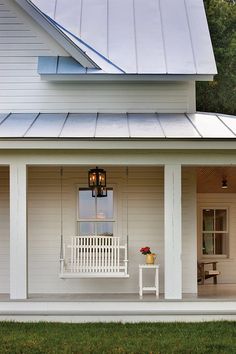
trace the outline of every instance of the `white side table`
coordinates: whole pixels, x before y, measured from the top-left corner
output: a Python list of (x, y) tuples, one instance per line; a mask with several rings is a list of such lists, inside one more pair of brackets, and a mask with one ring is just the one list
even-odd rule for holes
[[(156, 295), (156, 297), (159, 297), (159, 265), (157, 264), (150, 265), (146, 264), (141, 264), (143, 265), (139, 265), (139, 294), (141, 298), (143, 295), (143, 291), (155, 291)], [(153, 287), (143, 287), (143, 269), (155, 269), (155, 283)]]

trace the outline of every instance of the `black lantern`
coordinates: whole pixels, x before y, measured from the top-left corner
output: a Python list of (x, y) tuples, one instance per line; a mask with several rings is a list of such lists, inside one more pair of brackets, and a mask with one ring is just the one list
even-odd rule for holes
[(90, 169), (88, 173), (88, 182), (89, 188), (93, 189), (92, 190), (92, 196), (95, 197), (107, 197), (106, 180), (106, 171), (97, 167), (94, 169)]
[(228, 185), (226, 177), (223, 177), (222, 181), (222, 185), (221, 188), (223, 189), (227, 189), (228, 187)]

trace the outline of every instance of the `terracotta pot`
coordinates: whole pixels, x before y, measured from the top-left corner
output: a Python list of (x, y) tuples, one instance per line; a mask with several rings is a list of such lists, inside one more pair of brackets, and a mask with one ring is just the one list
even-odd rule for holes
[(146, 254), (146, 264), (154, 264), (154, 263), (156, 256), (156, 255), (152, 253), (150, 254)]

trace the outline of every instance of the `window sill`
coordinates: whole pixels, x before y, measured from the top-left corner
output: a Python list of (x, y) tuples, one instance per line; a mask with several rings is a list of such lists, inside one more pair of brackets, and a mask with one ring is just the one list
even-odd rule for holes
[(202, 255), (201, 260), (200, 258), (200, 262), (215, 261), (217, 262), (218, 261), (230, 262), (234, 261), (234, 259), (229, 257), (225, 255), (215, 255), (209, 256), (211, 255), (205, 256)]

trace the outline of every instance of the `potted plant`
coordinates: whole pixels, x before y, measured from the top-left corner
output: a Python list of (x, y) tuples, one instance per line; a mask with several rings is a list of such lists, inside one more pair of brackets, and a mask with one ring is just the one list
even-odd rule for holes
[(148, 246), (141, 248), (140, 251), (142, 254), (146, 256), (146, 264), (154, 264), (155, 258), (156, 258), (156, 254), (151, 252), (150, 247), (146, 247)]

